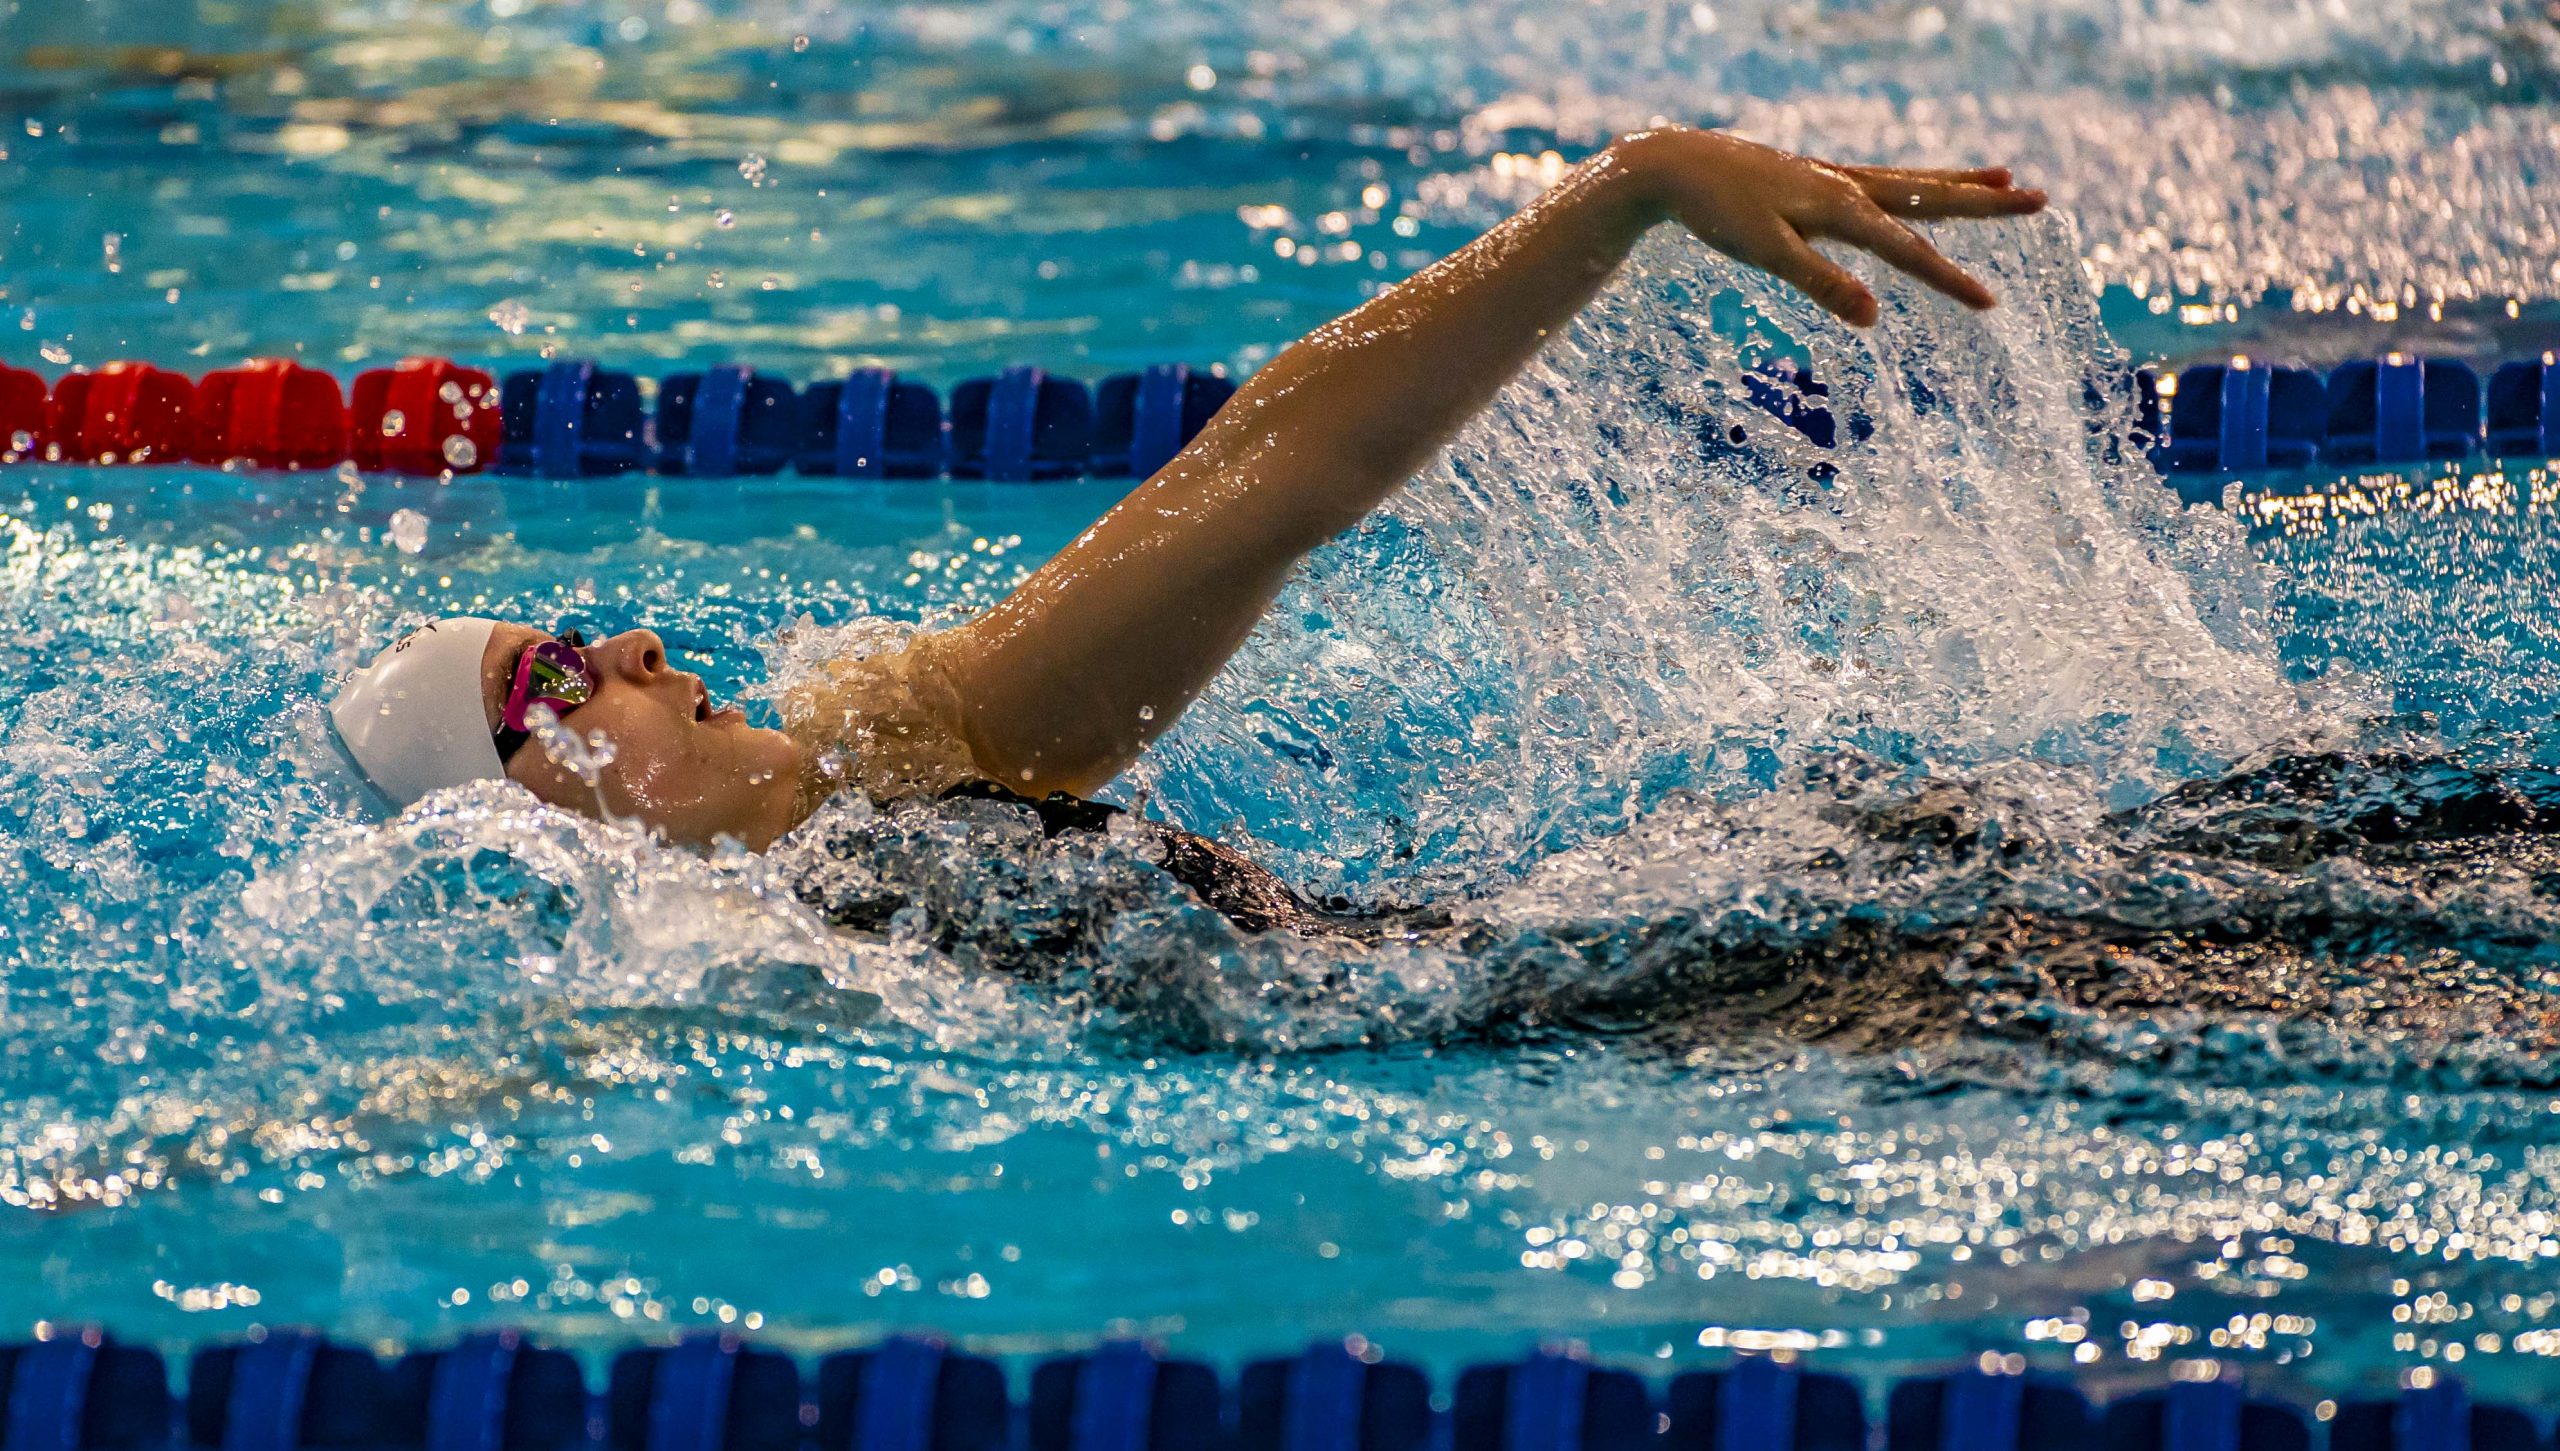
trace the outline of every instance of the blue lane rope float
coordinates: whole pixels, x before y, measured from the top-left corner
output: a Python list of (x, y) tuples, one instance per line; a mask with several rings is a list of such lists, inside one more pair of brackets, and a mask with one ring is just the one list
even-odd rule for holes
[(2308, 1451), (2308, 1426), (2287, 1408), (2249, 1400), (2237, 1381), (2215, 1380), (2180, 1382), (2159, 1390), (2140, 1393), (2107, 1406), (2102, 1417), (2100, 1439), (2112, 1451)]
[(1346, 1344), (1313, 1345), (1285, 1367), (1285, 1404), (1279, 1417), (1281, 1451), (1363, 1451), (1363, 1418), (1366, 1413), (1368, 1368)]
[(570, 1354), (526, 1343), (520, 1331), (502, 1330), (475, 1334), (444, 1350), (416, 1352), (403, 1357), (391, 1370), (388, 1413), (402, 1443), (428, 1451), (574, 1451), (588, 1439), (589, 1401), (581, 1369)]
[(1137, 373), (1114, 374), (1102, 380), (1096, 389), (1095, 420), (1088, 462), (1089, 472), (1102, 477), (1148, 477), (1171, 461), (1235, 392), (1235, 384), (1225, 377), (1179, 364), (1158, 364)]
[(2189, 367), (2178, 374), (2167, 411), (2166, 439), (2154, 460), (2171, 473), (2251, 472), (2306, 466), (2318, 458), (2328, 413), (2325, 386), (2317, 373), (2237, 358), (2228, 363)]
[(2483, 429), (2480, 381), (2467, 364), (2392, 354), (2382, 359), (2345, 362), (2330, 374), (2326, 385), (2329, 413), (2322, 449), (2324, 459), (2344, 464), (2423, 462), (2432, 459), (2464, 459), (2480, 449)]
[(2094, 1431), (2088, 1402), (2069, 1383), (1977, 1367), (1943, 1376), (1906, 1381), (1893, 1387), (1887, 1402), (1887, 1451), (2082, 1451)]
[(859, 369), (842, 381), (813, 384), (808, 390), (795, 466), (802, 475), (873, 479), (921, 479), (937, 477), (945, 471), (947, 451), (941, 401), (933, 389), (884, 369)]
[(558, 478), (613, 475), (646, 467), (652, 461), (646, 439), (646, 415), (634, 375), (604, 368), (592, 360), (561, 359), (541, 371), (506, 374), (500, 385), (502, 429), (496, 473)]
[(754, 1347), (732, 1332), (693, 1335), (672, 1347), (627, 1352), (614, 1360), (607, 1395), (607, 1442), (613, 1451), (797, 1451), (802, 1441), (801, 1409), (802, 1389), (797, 1366), (788, 1356)]
[(253, 1339), (201, 1348), (190, 1361), (185, 1414), (189, 1441), (209, 1451), (302, 1451), (306, 1448), (371, 1448), (385, 1441), (389, 1389), (383, 1367), (370, 1353), (303, 1330), (277, 1329)]
[(1223, 1394), (1214, 1371), (1204, 1363), (1167, 1357), (1151, 1343), (1125, 1339), (1106, 1342), (1088, 1354), (1053, 1360), (1034, 1369), (1026, 1420), (1028, 1451), (1211, 1451), (1225, 1442)]
[(949, 471), (953, 477), (1030, 483), (1085, 474), (1093, 427), (1092, 395), (1082, 382), (1052, 375), (1035, 366), (1017, 365), (992, 378), (967, 379), (952, 389), (949, 422)]
[(2547, 351), (2537, 359), (2506, 362), (2494, 371), (2488, 387), (2485, 437), (2489, 452), (2498, 457), (2560, 454), (2560, 359)]
[(221, 1451), (295, 1451), (303, 1444), (311, 1376), (321, 1345), (319, 1338), (304, 1332), (281, 1331), (237, 1348), (231, 1353), (229, 1394), (223, 1409)]
[(1627, 1371), (1591, 1365), (1577, 1348), (1546, 1349), (1508, 1365), (1477, 1367), (1462, 1372), (1456, 1388), (1450, 1424), (1452, 1444), (1457, 1451), (1633, 1451), (1652, 1442), (1656, 1418), (1643, 1380)]
[(158, 1352), (147, 1347), (123, 1345), (95, 1328), (64, 1328), (45, 1341), (0, 1348), (0, 1390), (8, 1397), (0, 1421), (0, 1446), (9, 1451), (159, 1451), (171, 1442), (173, 1406), (165, 1366)]
[(1532, 1356), (1510, 1369), (1506, 1391), (1507, 1405), (1499, 1451), (1582, 1451), (1591, 1367), (1581, 1354), (1549, 1351)]
[(703, 477), (764, 476), (778, 473), (795, 458), (803, 431), (801, 395), (788, 381), (735, 364), (723, 364), (701, 372), (671, 374), (660, 385), (655, 418), (656, 469), (661, 474)]
[(426, 1425), (426, 1451), (507, 1451), (505, 1435), (521, 1338), (511, 1331), (473, 1336), (435, 1358)]
[(900, 1335), (867, 1350), (840, 1352), (821, 1362), (817, 1379), (814, 1442), (817, 1451), (1003, 1451), (1009, 1444), (1011, 1421), (1003, 1372), (993, 1361), (954, 1351), (937, 1338)]
[(1841, 1376), (1809, 1373), (1796, 1364), (1751, 1355), (1720, 1371), (1693, 1371), (1677, 1377), (1667, 1390), (1668, 1440), (1675, 1451), (1867, 1451), (1868, 1425), (1856, 1386)]
[(1240, 1371), (1236, 1385), (1238, 1451), (1422, 1451), (1431, 1444), (1435, 1424), (1427, 1377), (1415, 1367), (1378, 1356), (1359, 1340), (1318, 1342), (1294, 1358), (1252, 1361)]
[(66, 1336), (17, 1350), (10, 1368), (5, 1440), (8, 1451), (79, 1451), (88, 1398), (101, 1339), (88, 1336)]
[[(602, 1396), (591, 1395), (575, 1357), (508, 1331), (478, 1333), (443, 1349), (411, 1352), (388, 1369), (368, 1351), (306, 1331), (280, 1330), (196, 1351), (183, 1401), (172, 1398), (162, 1357), (87, 1329), (0, 1348), (0, 1451), (329, 1451), (1221, 1451), (1863, 1451), (1869, 1444), (1863, 1399), (1851, 1380), (1758, 1356), (1675, 1377), (1659, 1402), (1645, 1378), (1562, 1349), (1460, 1371), (1448, 1409), (1434, 1410), (1428, 1377), (1355, 1341), (1321, 1344), (1297, 1357), (1249, 1362), (1228, 1391), (1212, 1368), (1130, 1340), (1036, 1364), (1026, 1402), (1012, 1399), (1002, 1367), (929, 1338), (901, 1337), (828, 1356), (806, 1386), (793, 1359), (723, 1332), (616, 1355)], [(2248, 1394), (2237, 1380), (2181, 1381), (2114, 1397), (2099, 1418), (2072, 1382), (1986, 1359), (1957, 1373), (1909, 1378), (1890, 1388), (1884, 1424), (1887, 1451), (2314, 1451), (2314, 1421), (2299, 1406)], [(2428, 1367), (2396, 1399), (2343, 1400), (2326, 1426), (2324, 1451), (2548, 1451), (2541, 1427), (2523, 1408), (2475, 1402), (2459, 1379)]]
[(2341, 1404), (2328, 1434), (2330, 1451), (2540, 1451), (2544, 1441), (2533, 1417), (2518, 1408), (2474, 1403), (2460, 1380), (2437, 1373), (2428, 1385), (2410, 1388), (2393, 1401), (2355, 1400)]

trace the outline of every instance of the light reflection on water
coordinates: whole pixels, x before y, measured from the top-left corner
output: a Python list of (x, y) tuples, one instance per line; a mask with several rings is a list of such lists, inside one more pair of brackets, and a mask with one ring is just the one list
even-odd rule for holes
[[(1875, 1373), (1996, 1348), (2146, 1381), (2164, 1360), (2228, 1357), (2284, 1387), (2380, 1390), (2414, 1358), (2520, 1393), (2560, 1338), (2537, 1268), (2554, 1253), (2548, 855), (2537, 838), (2393, 858), (2361, 839), (2285, 864), (2189, 850), (2185, 816), (2128, 825), (2052, 758), (2076, 753), (2153, 790), (2287, 734), (2268, 635), (2299, 674), (2346, 662), (2389, 709), (2430, 712), (2513, 792), (2550, 753), (2548, 476), (2300, 497), (2243, 514), (2272, 581), (2255, 599), (2219, 526), (2172, 527), (2075, 450), (2077, 367), (2097, 356), (2069, 258), (2129, 295), (2371, 299), (2442, 288), (2466, 350), (2507, 294), (2549, 305), (2549, 65), (2530, 6), (2468, 19), (2402, 8), (2291, 25), (2235, 56), (2235, 8), (1852, 7), (1821, 32), (1744, 5), (1572, 13), (1308, 4), (1123, 15), (906, 8), (866, 33), (785, 7), (520, 7), (326, 7), (315, 25), (180, 26), (172, 62), (49, 31), (0, 78), (21, 121), (0, 167), (0, 336), (86, 362), (129, 351), (177, 364), (296, 346), (337, 369), (423, 347), (515, 362), (569, 348), (634, 362), (743, 356), (805, 379), (878, 360), (948, 379), (1021, 359), (1090, 372), (1172, 356), (1244, 364), (1450, 244), (1515, 193), (1519, 164), (1673, 98), (1778, 139), (1923, 160), (2009, 147), (2078, 214), (2083, 244), (1998, 256), (2042, 323), (1991, 334), (1910, 315), (1884, 362), (1828, 340), (1843, 373), (1937, 388), (1833, 496), (1801, 488), (1802, 453), (1765, 438), (1717, 467), (1594, 438), (1586, 414), (1650, 407), (1562, 366), (1429, 496), (1311, 579), (1357, 617), (1434, 583), (1428, 545), (1489, 539), (1528, 575), (1587, 545), (1663, 630), (1746, 605), (1799, 632), (1792, 655), (1737, 663), (1812, 738), (1863, 706), (1901, 726), (1859, 744), (1961, 756), (1954, 806), (1849, 766), (1794, 795), (1739, 789), (1822, 757), (1736, 728), (1699, 753), (1683, 738), (1525, 713), (1454, 667), (1543, 655), (1489, 612), (1460, 640), (1413, 635), (1398, 710), (1291, 734), (1347, 646), (1402, 638), (1302, 619), (1260, 645), (1267, 699), (1230, 689), (1147, 784), (1321, 885), (1405, 884), (1414, 847), (1456, 897), (1511, 884), (1475, 954), (1268, 953), (1205, 928), (1197, 982), (1244, 1047), (1156, 1042), (1092, 983), (1034, 989), (947, 963), (913, 938), (831, 932), (772, 863), (681, 858), (488, 795), (383, 831), (315, 736), (317, 692), (405, 613), (467, 608), (656, 628), (723, 689), (760, 681), (775, 631), (979, 604), (1092, 517), (1112, 491), (353, 480), (41, 469), (8, 472), (0, 791), (8, 1033), (3, 1315), (92, 1317), (167, 1341), (294, 1319), (397, 1342), (504, 1319), (593, 1346), (678, 1324), (741, 1323), (810, 1346), (930, 1322), (1012, 1351), (1076, 1343), (1116, 1319), (1225, 1357), (1356, 1326), (1400, 1353), (1452, 1361), (1575, 1332), (1612, 1356), (1714, 1359), (1727, 1344), (1798, 1344)], [(1450, 703), (1476, 721), (1538, 723), (1557, 763), (1640, 761), (1654, 773), (1495, 782), (1498, 755), (1421, 765), (1387, 738), (1362, 812), (1286, 761)], [(2033, 604), (2059, 617), (2053, 691), (1963, 692), (1998, 669), (1906, 647), (1954, 616), (1980, 641)], [(1699, 488), (1696, 517), (1523, 533), (1517, 499), (1650, 482)], [(1776, 586), (1740, 604), (1634, 591), (1682, 576), (1674, 539)], [(1234, 995), (1260, 972), (1341, 971), (1371, 996), (1317, 1004)], [(1641, 712), (1709, 693), (1642, 678), (1605, 650), (1589, 672)], [(2152, 614), (2062, 590), (2092, 558), (2168, 602)], [(1268, 774), (1230, 788), (1203, 765), (1226, 727)], [(1711, 411), (1733, 358), (1718, 352), (1662, 406)], [(1824, 672), (1862, 627), (1868, 697)], [(2244, 308), (2202, 342), (2306, 325)], [(1966, 439), (2011, 416), (2061, 424), (2043, 440)], [(1614, 313), (1615, 342), (1661, 345), (1662, 316)], [(1603, 598), (1568, 611), (1575, 642), (1608, 645)], [(401, 509), (429, 521), (415, 555), (386, 540)], [(1902, 517), (1934, 552), (1871, 548)], [(2190, 678), (2126, 668), (2176, 644)]]

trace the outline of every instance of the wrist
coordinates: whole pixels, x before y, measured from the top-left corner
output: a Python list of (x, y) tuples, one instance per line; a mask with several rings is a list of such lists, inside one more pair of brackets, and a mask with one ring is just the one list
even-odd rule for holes
[(1689, 127), (1669, 126), (1633, 133), (1617, 138), (1603, 151), (1616, 173), (1614, 178), (1620, 198), (1640, 227), (1648, 227), (1670, 217), (1673, 181), (1706, 134)]

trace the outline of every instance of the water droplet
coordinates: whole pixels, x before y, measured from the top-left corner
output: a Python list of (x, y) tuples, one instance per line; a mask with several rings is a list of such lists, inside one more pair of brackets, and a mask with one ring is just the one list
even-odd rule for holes
[(1138, 708), (1137, 715), (1142, 722), (1150, 722), (1154, 720), (1156, 715), (1155, 709), (1150, 705), (1143, 705)]
[(421, 553), (426, 546), (428, 535), (428, 521), (422, 513), (411, 509), (401, 509), (391, 516), (388, 525), (388, 536), (401, 552), (413, 555)]
[(810, 37), (804, 34), (793, 37), (792, 48), (795, 53), (805, 53), (810, 47)]
[(386, 438), (400, 437), (405, 430), (406, 419), (404, 414), (400, 409), (387, 410), (382, 416), (381, 425), (382, 435)]
[(459, 435), (447, 436), (442, 446), (443, 455), (449, 465), (457, 470), (475, 467), (479, 458), (476, 446), (469, 438)]

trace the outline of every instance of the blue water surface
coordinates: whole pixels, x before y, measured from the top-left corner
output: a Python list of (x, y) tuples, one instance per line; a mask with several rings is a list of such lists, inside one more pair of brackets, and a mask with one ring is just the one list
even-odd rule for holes
[[(1315, 894), (1454, 913), (1473, 935), (1402, 951), (1251, 941), (1156, 898), (1037, 985), (955, 959), (916, 924), (842, 933), (794, 897), (807, 858), (694, 860), (487, 790), (383, 823), (327, 742), (320, 706), (333, 679), (416, 618), (459, 610), (664, 635), (679, 664), (750, 698), (818, 634), (945, 619), (995, 598), (1112, 502), (1121, 486), (510, 480), (13, 465), (0, 478), (0, 1322), (91, 1319), (170, 1345), (293, 1321), (392, 1346), (510, 1322), (588, 1352), (719, 1323), (813, 1349), (924, 1324), (1009, 1355), (1135, 1329), (1228, 1361), (1353, 1329), (1441, 1365), (1566, 1335), (1622, 1360), (1713, 1363), (1734, 1346), (1794, 1347), (1870, 1379), (1995, 1348), (2126, 1386), (2208, 1359), (2309, 1397), (2388, 1389), (2411, 1364), (2455, 1365), (2486, 1393), (2534, 1397), (2560, 1344), (2560, 1058), (2548, 783), (2560, 686), (2548, 463), (2292, 480), (2191, 520), (2075, 414), (2083, 370), (2249, 349), (2326, 362), (2398, 347), (2490, 360), (2557, 343), (2560, 35), (2545, 7), (2053, 4), (974, 3), (0, 0), (0, 360), (52, 374), (125, 356), (188, 369), (283, 353), (342, 374), (416, 352), (504, 368), (587, 354), (650, 372), (741, 358), (805, 381), (881, 364), (943, 384), (1020, 361), (1085, 376), (1171, 359), (1249, 371), (1294, 337), (1462, 242), (1617, 128), (1676, 118), (1851, 157), (2016, 163), (2069, 219), (1963, 244), (2014, 305), (1979, 324), (1898, 292), (1870, 342), (1667, 243), (1391, 516), (1321, 556), (1222, 686), (1115, 795), (1248, 848)], [(1885, 422), (1828, 484), (1792, 439), (1725, 437), (1739, 365), (1770, 337), (1812, 355)], [(955, 900), (1032, 852), (983, 822), (932, 840)], [(1120, 869), (1104, 848), (1045, 862), (1038, 904), (1081, 901)], [(2246, 773), (2280, 757), (2339, 767), (2295, 795)]]

